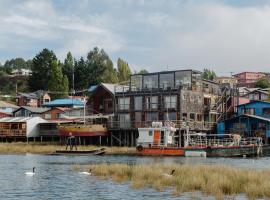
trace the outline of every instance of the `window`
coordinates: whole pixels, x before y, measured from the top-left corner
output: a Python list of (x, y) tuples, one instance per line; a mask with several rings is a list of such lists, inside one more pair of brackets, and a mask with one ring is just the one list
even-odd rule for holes
[(130, 98), (128, 97), (124, 97), (126, 98), (120, 98), (118, 99), (118, 103), (119, 105), (118, 104), (119, 110), (128, 110), (130, 106)]
[(158, 105), (158, 97), (156, 96), (152, 96), (150, 97), (146, 97), (146, 109), (157, 109)]
[(46, 113), (44, 117), (46, 119), (51, 119), (51, 113)]
[(142, 87), (142, 75), (132, 75), (131, 78), (131, 86), (133, 87), (137, 87), (135, 88), (141, 89)]
[(158, 113), (156, 112), (152, 112), (154, 113), (146, 113), (146, 121), (151, 122), (159, 120), (158, 119)]
[(263, 114), (266, 115), (270, 115), (270, 108), (263, 108)]
[(190, 113), (190, 118), (191, 120), (195, 120), (195, 113)]
[(142, 97), (141, 96), (139, 97), (135, 97), (135, 110), (142, 110)]
[(159, 87), (164, 89), (168, 89), (170, 86), (171, 88), (174, 87), (174, 75), (173, 73), (169, 73), (167, 74), (160, 74), (160, 85)]
[(162, 119), (166, 120), (175, 121), (177, 120), (177, 113), (175, 112), (169, 112), (167, 113), (168, 112), (164, 113), (164, 118)]
[(130, 115), (128, 114), (119, 114), (120, 129), (121, 128), (123, 128), (130, 127), (131, 123), (130, 125)]
[(150, 89), (154, 88), (158, 88), (158, 75), (144, 75), (143, 78), (144, 82), (143, 83), (143, 88), (147, 88)]
[(182, 83), (182, 86), (191, 86), (191, 71), (177, 71), (179, 72), (175, 72), (175, 84), (177, 87), (181, 85)]
[(245, 108), (243, 109), (242, 110), (243, 115), (244, 114), (255, 115), (255, 109), (253, 108)]
[(141, 122), (141, 112), (135, 112), (135, 122)]
[(151, 130), (149, 130), (149, 136), (152, 136), (153, 135), (153, 131)]
[(177, 96), (175, 95), (173, 96), (165, 96), (164, 99), (164, 108), (171, 108), (175, 109), (177, 104)]

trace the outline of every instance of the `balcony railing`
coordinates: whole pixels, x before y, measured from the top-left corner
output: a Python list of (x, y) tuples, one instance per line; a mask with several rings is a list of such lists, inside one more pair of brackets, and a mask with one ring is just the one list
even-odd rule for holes
[[(110, 128), (116, 129), (119, 128), (128, 128), (126, 129), (133, 128), (147, 128), (152, 126), (152, 122), (154, 121), (111, 121), (107, 123), (107, 127)], [(215, 122), (206, 122), (202, 121), (198, 122), (185, 122), (178, 120), (171, 120), (175, 125), (176, 128), (182, 128), (186, 126), (189, 126), (189, 129), (192, 130), (203, 130), (207, 131), (208, 130), (212, 130), (216, 124)], [(165, 120), (161, 121), (164, 122), (165, 122)]]

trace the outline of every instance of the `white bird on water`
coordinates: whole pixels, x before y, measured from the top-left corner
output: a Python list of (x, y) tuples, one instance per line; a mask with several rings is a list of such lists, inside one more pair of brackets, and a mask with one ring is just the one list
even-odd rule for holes
[(173, 169), (170, 174), (164, 173), (165, 174), (161, 174), (165, 177), (172, 177), (175, 171), (174, 169)]
[(25, 172), (25, 175), (30, 176), (36, 175), (35, 174), (35, 167), (33, 167), (32, 170), (32, 172)]
[(79, 172), (79, 174), (90, 175), (92, 175), (92, 171), (91, 173), (92, 169), (90, 169), (89, 172)]

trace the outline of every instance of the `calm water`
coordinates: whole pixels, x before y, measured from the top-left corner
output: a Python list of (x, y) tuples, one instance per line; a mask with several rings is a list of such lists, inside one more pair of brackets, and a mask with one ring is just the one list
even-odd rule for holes
[[(39, 199), (95, 199), (103, 200), (108, 199), (137, 199), (193, 199), (200, 196), (200, 199), (211, 199), (200, 195), (188, 194), (176, 197), (171, 195), (172, 191), (156, 192), (151, 189), (134, 190), (127, 184), (120, 184), (107, 181), (98, 180), (93, 176), (87, 176), (79, 174), (73, 170), (74, 165), (84, 165), (94, 163), (100, 163), (104, 162), (115, 163), (159, 163), (198, 164), (202, 163), (207, 164), (224, 164), (237, 167), (257, 168), (261, 169), (270, 167), (270, 157), (266, 157), (257, 159), (253, 159), (207, 158), (183, 158), (161, 157), (156, 158), (150, 157), (109, 156), (53, 156), (28, 154), (26, 155), (0, 155), (0, 199), (22, 199), (26, 200)], [(36, 168), (36, 175), (32, 177), (28, 177), (23, 174), (27, 171), (30, 171), (34, 165)], [(238, 198), (243, 199), (241, 196)]]

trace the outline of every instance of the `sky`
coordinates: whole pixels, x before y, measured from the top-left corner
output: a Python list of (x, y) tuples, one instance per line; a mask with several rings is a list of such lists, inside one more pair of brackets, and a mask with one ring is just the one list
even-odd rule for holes
[(214, 70), (220, 75), (227, 75), (244, 71), (270, 71), (270, 1), (250, 0), (161, 0), (61, 0), (54, 1), (50, 0), (29, 0), (25, 1), (17, 0), (0, 0), (0, 63), (4, 63), (8, 59), (19, 57), (27, 59), (32, 58), (44, 48), (52, 49), (58, 58), (63, 61), (69, 50), (76, 59), (86, 57), (87, 53), (96, 46), (104, 49), (115, 63), (119, 57), (127, 61), (133, 70), (146, 69), (151, 72), (182, 69), (193, 69), (202, 70), (206, 68)]

